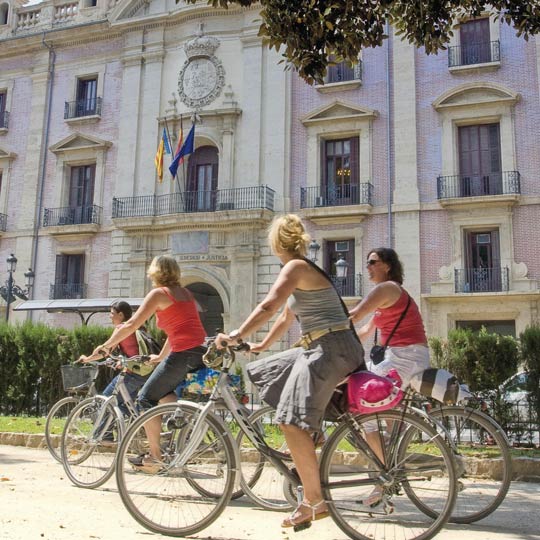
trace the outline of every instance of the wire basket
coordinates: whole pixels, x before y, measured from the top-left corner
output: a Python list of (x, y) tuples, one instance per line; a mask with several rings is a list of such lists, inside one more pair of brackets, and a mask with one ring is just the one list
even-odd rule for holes
[(82, 385), (91, 383), (97, 374), (98, 370), (98, 366), (78, 366), (69, 364), (61, 366), (61, 371), (63, 386), (65, 391), (69, 390)]

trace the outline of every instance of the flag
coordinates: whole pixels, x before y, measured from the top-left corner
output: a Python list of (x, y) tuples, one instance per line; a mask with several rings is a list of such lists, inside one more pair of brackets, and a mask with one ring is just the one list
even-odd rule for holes
[(164, 153), (171, 153), (169, 142), (167, 137), (165, 128), (164, 127), (162, 135), (154, 161), (157, 172), (159, 182), (162, 182), (163, 176), (163, 157)]
[(182, 163), (184, 157), (189, 154), (193, 153), (194, 149), (195, 123), (193, 124), (185, 140), (180, 149), (176, 154), (169, 168), (171, 174), (174, 178), (176, 176), (179, 164)]
[[(181, 148), (183, 144), (183, 131), (181, 127), (179, 131), (177, 144), (173, 157), (173, 160), (176, 155), (177, 155)], [(182, 164), (183, 160), (183, 158), (182, 157), (179, 164)]]

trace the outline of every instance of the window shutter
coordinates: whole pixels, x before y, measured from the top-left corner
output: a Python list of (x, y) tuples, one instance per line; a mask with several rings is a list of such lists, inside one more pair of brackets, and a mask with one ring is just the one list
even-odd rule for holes
[(65, 255), (61, 254), (56, 256), (55, 280), (55, 283), (58, 284), (66, 283), (67, 277), (67, 260)]
[(320, 189), (319, 196), (324, 196), (326, 201), (326, 194), (328, 185), (327, 174), (327, 165), (326, 144), (326, 140), (321, 140), (320, 145), (320, 157), (321, 161), (320, 182)]

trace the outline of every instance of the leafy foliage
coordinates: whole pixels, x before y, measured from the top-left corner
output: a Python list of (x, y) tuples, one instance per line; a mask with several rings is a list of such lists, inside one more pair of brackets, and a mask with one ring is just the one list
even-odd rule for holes
[[(214, 7), (227, 8), (234, 5), (245, 7), (260, 4), (262, 8), (259, 34), (270, 48), (281, 49), (284, 57), (308, 83), (322, 82), (329, 62), (329, 55), (335, 55), (335, 61), (346, 60), (352, 63), (356, 62), (361, 49), (380, 46), (387, 36), (387, 22), (391, 24), (396, 33), (409, 42), (425, 48), (427, 53), (435, 53), (448, 45), (456, 19), (480, 16), (485, 10), (486, 1), (480, 0), (269, 0), (208, 0), (208, 4)], [(490, 4), (501, 20), (514, 26), (518, 36), (527, 37), (540, 31), (540, 2), (536, 0), (492, 0)], [(191, 4), (198, 0), (185, 0)]]

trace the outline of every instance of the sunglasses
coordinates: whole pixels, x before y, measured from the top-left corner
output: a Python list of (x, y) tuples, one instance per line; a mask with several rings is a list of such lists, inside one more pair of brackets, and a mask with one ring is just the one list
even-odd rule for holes
[(366, 263), (366, 266), (372, 266), (380, 262), (380, 260), (370, 259), (368, 259)]

